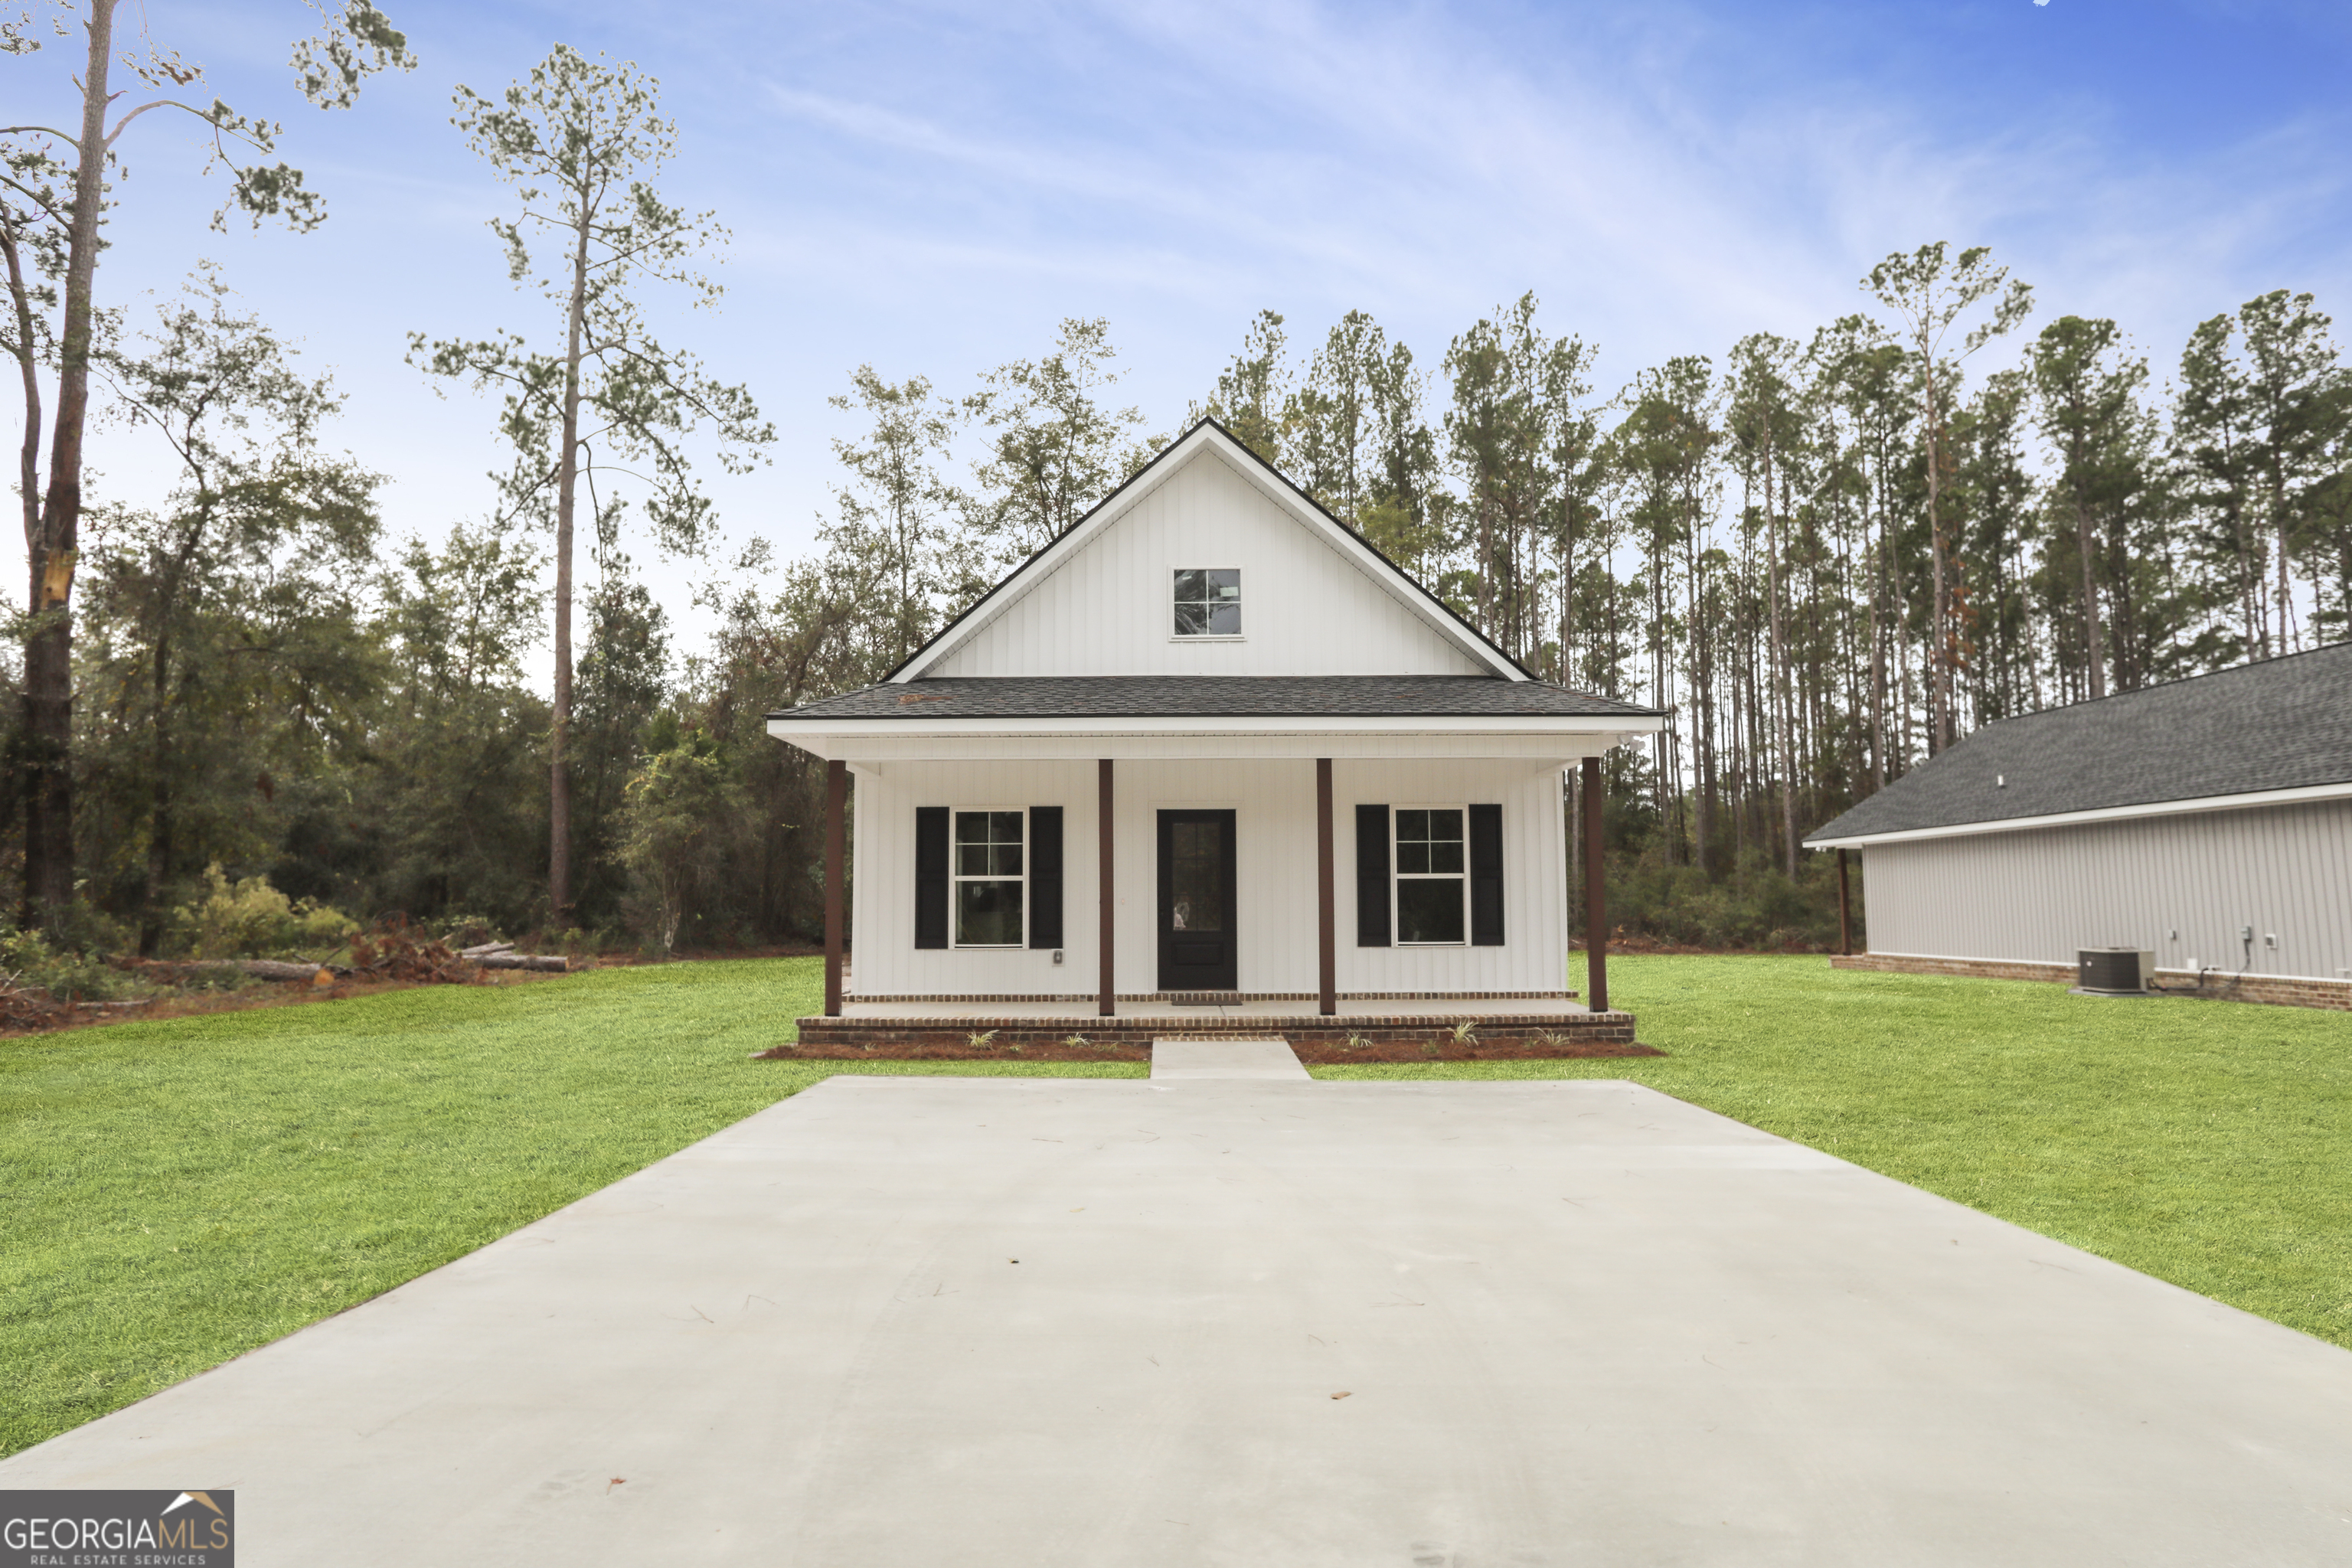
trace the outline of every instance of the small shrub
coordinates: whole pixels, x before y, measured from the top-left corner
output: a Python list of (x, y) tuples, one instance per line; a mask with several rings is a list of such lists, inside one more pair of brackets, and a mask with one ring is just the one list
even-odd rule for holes
[[(11, 925), (0, 925), (0, 989), (38, 996), (42, 994), (60, 1004), (79, 1000), (110, 1000), (143, 994), (148, 988), (135, 977), (107, 965), (100, 956), (54, 945), (39, 930), (21, 931)], [(21, 1025), (33, 1021), (29, 1017), (12, 1020)]]
[(1478, 1042), (1475, 1019), (1465, 1018), (1455, 1025), (1451, 1031), (1453, 1043), (1474, 1047)]
[(216, 862), (206, 868), (204, 894), (173, 910), (171, 924), (176, 945), (196, 957), (207, 959), (258, 957), (340, 947), (360, 930), (359, 923), (338, 910), (310, 900), (291, 900), (261, 875), (231, 882)]
[(968, 1046), (974, 1050), (985, 1051), (992, 1049), (997, 1031), (990, 1030), (983, 1032), (977, 1032), (968, 1035)]

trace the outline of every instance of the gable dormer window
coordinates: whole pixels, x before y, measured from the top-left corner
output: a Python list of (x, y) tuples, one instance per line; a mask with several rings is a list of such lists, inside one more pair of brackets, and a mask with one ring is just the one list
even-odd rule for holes
[(1174, 573), (1173, 603), (1173, 636), (1179, 637), (1239, 637), (1242, 634), (1240, 571), (1236, 569), (1177, 569)]

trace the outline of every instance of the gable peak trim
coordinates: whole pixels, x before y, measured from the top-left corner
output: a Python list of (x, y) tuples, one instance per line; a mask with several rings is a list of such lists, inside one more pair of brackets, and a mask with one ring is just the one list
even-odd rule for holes
[(1500, 679), (1531, 681), (1531, 674), (1370, 542), (1341, 521), (1217, 420), (1203, 416), (1176, 437), (1067, 529), (1032, 553), (882, 679), (884, 684), (901, 684), (919, 679), (975, 636), (1022, 595), (1015, 584), (1040, 580), (1204, 449), (1221, 458), (1244, 479), (1305, 525), (1323, 532), (1329, 545), (1383, 586), (1402, 606)]

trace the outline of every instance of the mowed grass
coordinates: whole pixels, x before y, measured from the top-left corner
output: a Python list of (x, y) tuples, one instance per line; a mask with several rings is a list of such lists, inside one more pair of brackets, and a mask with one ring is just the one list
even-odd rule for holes
[[(832, 1068), (748, 1059), (749, 1053), (793, 1037), (792, 1020), (821, 1005), (821, 960), (793, 959), (614, 969), (512, 986), (425, 988), (344, 1001), (97, 1028), (0, 1043), (0, 1454), (16, 1451), (416, 1277), (818, 1081)], [(1063, 1073), (1131, 1077), (1140, 1067), (1076, 1065)], [(860, 1064), (853, 1070), (938, 1071), (938, 1064)], [(1057, 1070), (1013, 1061), (1004, 1071)]]
[[(517, 986), (421, 989), (363, 999), (103, 1028), (0, 1044), (0, 1453), (15, 1451), (417, 1276), (821, 1079), (841, 1065), (748, 1061), (818, 1004), (819, 963), (798, 958), (613, 970)], [(1318, 1078), (1628, 1077), (2331, 1340), (2352, 1339), (2352, 1015), (2172, 1000), (2097, 1001), (2043, 985), (1835, 972), (1821, 958), (1620, 958), (1612, 987), (1665, 1059), (1318, 1068)], [(1138, 1076), (1139, 1067), (1003, 1062), (854, 1065), (845, 1070)]]
[(1630, 1079), (2322, 1338), (2352, 1348), (2352, 1014), (2173, 998), (2093, 999), (2048, 984), (1833, 971), (1822, 957), (1622, 957), (1611, 963), (1612, 1002), (1638, 1015), (1641, 1038), (1670, 1053), (1665, 1059), (1316, 1068), (1317, 1078), (1556, 1077)]

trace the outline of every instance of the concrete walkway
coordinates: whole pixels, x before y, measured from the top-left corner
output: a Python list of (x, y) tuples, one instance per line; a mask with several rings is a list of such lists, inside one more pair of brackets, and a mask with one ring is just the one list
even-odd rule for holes
[(236, 1488), (243, 1564), (808, 1564), (808, 1568), (1184, 1564), (1527, 1568), (1538, 1564), (2284, 1564), (2352, 1562), (2352, 1355), (1643, 1089), (1618, 1082), (1375, 1083), (836, 1078), (407, 1287), (0, 1465), (0, 1486)]

